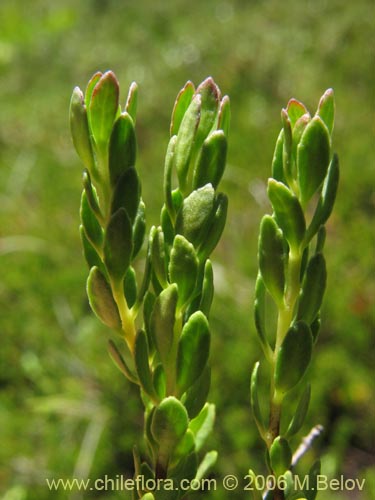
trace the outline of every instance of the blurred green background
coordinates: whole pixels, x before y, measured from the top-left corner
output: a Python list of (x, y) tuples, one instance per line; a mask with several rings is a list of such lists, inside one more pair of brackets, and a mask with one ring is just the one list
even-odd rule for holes
[[(95, 70), (115, 70), (125, 99), (128, 85), (135, 79), (140, 88), (137, 128), (139, 149), (138, 166), (142, 176), (149, 226), (157, 222), (162, 199), (162, 171), (171, 111), (177, 92), (189, 78), (197, 84), (210, 74), (231, 98), (232, 118), (228, 167), (220, 188), (229, 194), (230, 206), (226, 231), (214, 255), (216, 294), (211, 322), (214, 337), (211, 358), (213, 378), (210, 400), (217, 405), (217, 423), (209, 444), (221, 451), (213, 476), (219, 480), (227, 474), (246, 475), (250, 466), (263, 473), (263, 453), (249, 408), (249, 376), (254, 362), (261, 357), (251, 317), (255, 275), (259, 218), (270, 209), (264, 194), (275, 142), (280, 126), (280, 110), (292, 96), (301, 100), (314, 112), (321, 94), (330, 86), (335, 90), (337, 109), (334, 144), (341, 160), (342, 173), (337, 204), (329, 223), (326, 249), (329, 277), (320, 338), (310, 373), (313, 383), (312, 405), (303, 432), (320, 422), (326, 431), (306, 460), (322, 452), (323, 472), (331, 477), (366, 478), (366, 492), (321, 492), (319, 499), (371, 499), (375, 488), (374, 429), (374, 186), (375, 176), (373, 151), (374, 3), (370, 0), (316, 0), (304, 1), (220, 0), (192, 1), (122, 0), (2, 0), (0, 6), (0, 417), (0, 493), (5, 500), (95, 498), (95, 493), (49, 492), (45, 478), (100, 477), (132, 474), (132, 446), (142, 431), (142, 408), (136, 391), (115, 368), (105, 351), (109, 332), (90, 312), (85, 293), (86, 270), (78, 232), (82, 166), (71, 144), (67, 118), (70, 95), (75, 84), (84, 87)], [(129, 498), (121, 492), (96, 492), (96, 496), (110, 499)], [(224, 500), (229, 495), (221, 488), (203, 497)], [(229, 494), (232, 499), (250, 498), (241, 490)]]

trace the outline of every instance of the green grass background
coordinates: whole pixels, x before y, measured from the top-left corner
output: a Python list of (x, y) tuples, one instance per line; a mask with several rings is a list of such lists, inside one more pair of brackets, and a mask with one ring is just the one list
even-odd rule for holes
[[(231, 98), (232, 118), (228, 167), (220, 188), (230, 196), (227, 228), (214, 255), (216, 293), (211, 323), (213, 336), (211, 360), (213, 378), (210, 400), (217, 405), (217, 423), (209, 444), (221, 452), (213, 474), (219, 480), (227, 474), (246, 475), (250, 466), (264, 474), (262, 449), (249, 408), (249, 377), (254, 362), (261, 357), (252, 319), (253, 288), (257, 270), (257, 236), (260, 217), (270, 209), (264, 195), (275, 142), (280, 126), (280, 110), (292, 96), (303, 101), (313, 112), (324, 89), (334, 87), (337, 107), (334, 146), (341, 159), (341, 179), (336, 207), (328, 225), (326, 252), (329, 280), (322, 316), (322, 330), (309, 375), (313, 382), (312, 402), (304, 432), (317, 423), (324, 425), (326, 431), (306, 460), (306, 464), (321, 452), (325, 475), (366, 478), (366, 493), (321, 492), (319, 500), (370, 499), (375, 487), (374, 444), (374, 184), (375, 178), (373, 140), (374, 108), (374, 3), (370, 0), (285, 0), (127, 1), (103, 0), (2, 0), (0, 4), (0, 469), (0, 495), (7, 500), (27, 500), (96, 498), (94, 493), (49, 492), (44, 478), (98, 477), (132, 474), (132, 447), (142, 431), (142, 408), (136, 391), (113, 366), (105, 350), (109, 331), (92, 316), (85, 293), (86, 272), (78, 232), (82, 166), (73, 149), (68, 128), (68, 105), (73, 86), (84, 86), (94, 71), (113, 69), (121, 82), (123, 100), (128, 86), (135, 79), (140, 88), (137, 128), (139, 152), (137, 164), (143, 180), (143, 195), (147, 206), (148, 227), (157, 222), (162, 199), (162, 173), (171, 110), (177, 92), (189, 78), (197, 84), (210, 74)], [(229, 494), (222, 489), (202, 496), (219, 500), (250, 498), (241, 490)], [(99, 493), (105, 499), (127, 498), (122, 492)]]

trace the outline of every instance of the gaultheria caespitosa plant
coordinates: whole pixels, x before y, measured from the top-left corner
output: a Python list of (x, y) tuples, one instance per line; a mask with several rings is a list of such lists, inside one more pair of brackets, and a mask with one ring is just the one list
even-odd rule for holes
[(216, 460), (216, 451), (208, 452), (200, 463), (198, 455), (213, 425), (215, 406), (206, 403), (210, 382), (209, 356), (210, 336), (208, 317), (213, 296), (213, 273), (209, 257), (219, 240), (225, 225), (228, 199), (217, 188), (225, 168), (230, 111), (228, 96), (222, 98), (219, 89), (211, 77), (195, 88), (189, 81), (178, 94), (173, 110), (164, 173), (164, 205), (161, 211), (160, 225), (150, 229), (143, 276), (139, 279), (133, 264), (142, 246), (145, 233), (145, 206), (142, 200), (139, 175), (135, 167), (136, 151), (135, 119), (137, 98), (137, 85), (131, 84), (124, 110), (119, 103), (119, 85), (114, 73), (96, 73), (88, 84), (85, 94), (78, 88), (74, 89), (71, 101), (70, 120), (74, 145), (85, 166), (81, 207), (81, 232), (84, 254), (90, 269), (87, 285), (87, 291), (91, 307), (100, 320), (124, 339), (123, 355), (112, 340), (109, 344), (110, 355), (128, 379), (139, 386), (145, 409), (145, 439), (149, 455), (143, 462), (136, 446), (134, 452), (135, 476), (173, 481), (173, 490), (146, 491), (140, 482), (133, 499), (177, 500), (188, 493), (178, 489), (179, 480), (201, 479)]
[[(304, 375), (309, 365), (320, 326), (320, 311), (326, 283), (326, 266), (323, 253), (325, 240), (325, 224), (331, 213), (334, 204), (339, 178), (338, 157), (332, 153), (331, 138), (334, 120), (334, 92), (329, 88), (321, 98), (316, 114), (312, 117), (302, 103), (292, 98), (281, 114), (282, 128), (276, 144), (272, 168), (272, 176), (268, 182), (268, 195), (274, 214), (264, 216), (261, 222), (258, 249), (259, 273), (256, 284), (254, 309), (256, 329), (270, 373), (269, 421), (265, 424), (259, 400), (259, 362), (255, 365), (251, 379), (251, 404), (255, 421), (267, 448), (267, 467), (276, 480), (266, 493), (264, 498), (278, 500), (304, 497), (308, 500), (314, 500), (316, 496), (315, 478), (320, 469), (319, 461), (311, 468), (307, 491), (296, 492), (293, 486), (293, 468), (295, 464), (289, 441), (302, 427), (310, 401), (310, 387)], [(281, 422), (284, 399), (296, 386), (300, 394), (291, 422)], [(270, 331), (270, 316), (277, 316), (276, 332)], [(254, 492), (254, 499), (262, 499), (261, 492)]]

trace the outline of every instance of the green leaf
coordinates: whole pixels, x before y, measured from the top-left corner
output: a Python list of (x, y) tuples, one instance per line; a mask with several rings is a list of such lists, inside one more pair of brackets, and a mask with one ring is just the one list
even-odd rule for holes
[(195, 89), (193, 83), (190, 81), (188, 81), (183, 88), (182, 88), (177, 96), (172, 113), (170, 128), (170, 135), (172, 136), (177, 135), (182, 121), (185, 114), (191, 102)]
[(163, 185), (165, 204), (168, 211), (170, 217), (174, 219), (175, 215), (175, 210), (172, 197), (172, 174), (174, 159), (174, 152), (177, 138), (174, 134), (171, 138), (169, 142), (165, 159), (164, 172), (164, 181)]
[(151, 432), (153, 437), (159, 446), (159, 460), (165, 467), (165, 469), (172, 454), (179, 441), (183, 438), (188, 428), (188, 416), (186, 410), (180, 401), (178, 401), (175, 397), (171, 396), (164, 399), (155, 409), (151, 424)]
[(87, 197), (85, 190), (84, 190), (81, 197), (80, 216), (85, 233), (88, 239), (99, 254), (101, 252), (103, 244), (103, 231), (99, 223), (88, 202)]
[(205, 263), (202, 290), (199, 307), (203, 314), (208, 318), (212, 303), (213, 299), (214, 291), (214, 282), (213, 271), (211, 262), (208, 258)]
[(98, 181), (98, 174), (96, 169), (90, 136), (88, 121), (87, 112), (82, 91), (77, 87), (75, 87), (71, 98), (70, 107), (70, 126), (73, 143), (78, 155), (86, 167), (92, 174)]
[(185, 324), (182, 330), (181, 336), (178, 343), (177, 364), (177, 374), (176, 379), (180, 394), (183, 394), (197, 379), (202, 373), (207, 363), (209, 354), (210, 342), (210, 335), (208, 321), (201, 311), (194, 312)]
[(307, 114), (302, 115), (297, 121), (293, 129), (293, 136), (292, 153), (293, 161), (296, 161), (297, 155), (297, 148), (299, 144), (303, 134), (308, 124), (311, 120), (311, 117), (309, 113), (305, 113)]
[(327, 127), (330, 134), (332, 134), (334, 123), (335, 106), (333, 89), (330, 88), (324, 93), (320, 100), (318, 107), (317, 114), (323, 121)]
[(293, 128), (299, 118), (308, 112), (304, 104), (293, 98), (289, 100), (286, 110), (291, 123), (292, 128)]
[(138, 98), (138, 86), (136, 82), (132, 82), (129, 88), (128, 94), (125, 107), (125, 111), (129, 114), (132, 119), (135, 125), (137, 108)]
[(181, 235), (176, 235), (170, 255), (169, 272), (170, 282), (177, 283), (179, 295), (178, 306), (181, 307), (188, 301), (194, 292), (196, 284), (198, 272), (198, 259), (193, 245), (189, 242)]
[(321, 465), (320, 460), (317, 460), (311, 467), (308, 475), (309, 479), (308, 484), (308, 489), (304, 489), (304, 494), (306, 498), (306, 500), (315, 500), (317, 496), (317, 494), (319, 490), (317, 481), (317, 477), (320, 475), (321, 469)]
[(319, 230), (320, 226), (325, 224), (331, 214), (334, 204), (338, 187), (339, 179), (339, 161), (337, 155), (335, 154), (332, 159), (323, 186), (317, 207), (312, 220), (306, 234), (307, 244), (317, 232)]
[(124, 208), (132, 224), (133, 224), (138, 211), (140, 200), (140, 185), (137, 172), (133, 167), (130, 167), (120, 176), (114, 189), (111, 207), (111, 214), (117, 212), (120, 208)]
[(103, 75), (103, 73), (101, 72), (96, 72), (91, 78), (88, 83), (85, 92), (85, 104), (87, 109), (89, 108), (92, 95), (94, 89), (96, 85), (99, 81)]
[(124, 282), (124, 292), (127, 304), (130, 309), (136, 301), (137, 297), (137, 286), (136, 275), (135, 270), (130, 265), (125, 275)]
[(176, 284), (171, 284), (156, 298), (151, 318), (150, 326), (153, 338), (161, 360), (165, 369), (167, 370), (169, 359), (169, 355), (174, 342), (174, 329), (176, 309), (178, 297), (177, 286)]
[(276, 220), (291, 248), (298, 250), (304, 238), (306, 227), (305, 220), (302, 208), (298, 200), (284, 184), (276, 181), (273, 179), (269, 179), (268, 184), (268, 195), (272, 204), (275, 214)]
[(207, 77), (196, 89), (196, 95), (201, 95), (201, 102), (200, 119), (194, 146), (195, 151), (198, 151), (206, 138), (214, 126), (217, 116), (219, 108), (219, 104), (221, 97), (219, 88), (211, 77)]
[(121, 208), (113, 214), (106, 229), (104, 245), (104, 261), (109, 274), (117, 281), (121, 281), (124, 277), (127, 270), (130, 264), (133, 249), (132, 236), (132, 230), (131, 223), (125, 209)]
[(145, 205), (141, 198), (139, 203), (137, 213), (134, 221), (133, 228), (133, 248), (132, 259), (134, 259), (138, 254), (142, 247), (145, 235), (146, 228)]
[(196, 249), (206, 235), (208, 225), (211, 220), (214, 207), (215, 193), (213, 186), (209, 184), (191, 193), (184, 201), (182, 206), (177, 215), (176, 224), (176, 233), (181, 234), (193, 244)]
[(262, 489), (258, 489), (258, 481), (257, 479), (258, 477), (252, 469), (249, 469), (248, 474), (249, 478), (251, 482), (252, 488), (252, 499), (255, 500), (263, 500), (262, 493)]
[(321, 185), (326, 175), (330, 159), (330, 138), (327, 128), (319, 116), (315, 116), (308, 124), (302, 136), (299, 144), (297, 148), (297, 160), (298, 180), (300, 191), (301, 204), (305, 205)]
[(292, 128), (290, 120), (287, 111), (284, 109), (282, 109), (281, 115), (283, 127), (283, 168), (285, 177), (289, 184), (291, 184), (294, 178), (293, 164), (292, 157)]
[(198, 481), (200, 481), (207, 476), (208, 473), (212, 468), (215, 464), (217, 460), (218, 454), (216, 451), (212, 450), (205, 455), (202, 461), (199, 465), (195, 478)]
[(149, 347), (153, 346), (154, 342), (152, 337), (151, 326), (151, 317), (155, 302), (156, 298), (154, 294), (150, 291), (146, 291), (144, 296), (143, 305), (143, 315), (144, 325), (146, 332), (148, 336)]
[(283, 300), (285, 281), (285, 276), (284, 272), (285, 260), (283, 240), (283, 236), (274, 219), (270, 215), (265, 215), (262, 219), (260, 227), (260, 233), (258, 245), (258, 249), (259, 269), (265, 285), (273, 298), (277, 304), (281, 304)]
[(272, 350), (267, 339), (266, 330), (266, 288), (263, 280), (260, 274), (259, 274), (256, 281), (255, 290), (254, 310), (254, 314), (255, 324), (258, 335), (258, 337), (265, 355), (269, 361), (272, 357)]
[(258, 379), (258, 372), (260, 364), (259, 362), (256, 362), (251, 377), (250, 390), (251, 402), (251, 406), (254, 419), (261, 435), (264, 435), (265, 431), (265, 428), (262, 415), (261, 416), (260, 404), (259, 406), (258, 387), (259, 384)]
[(324, 256), (320, 253), (316, 253), (310, 260), (307, 267), (302, 287), (302, 292), (299, 300), (298, 313), (297, 318), (303, 320), (305, 323), (310, 324), (314, 321), (320, 309), (325, 291), (327, 274)]
[(138, 331), (135, 341), (134, 359), (138, 377), (144, 391), (152, 398), (156, 397), (154, 389), (153, 381), (149, 363), (149, 351), (146, 333), (142, 330)]
[(162, 365), (163, 364), (158, 364), (155, 369), (153, 373), (153, 385), (155, 389), (155, 391), (159, 398), (161, 399), (165, 398), (166, 394), (166, 377), (164, 369)]
[(196, 189), (210, 183), (216, 189), (222, 177), (225, 168), (227, 151), (227, 140), (222, 129), (211, 133), (203, 143), (194, 173), (193, 182), (193, 189)]
[(276, 180), (285, 184), (286, 184), (283, 167), (283, 156), (284, 132), (285, 131), (281, 130), (277, 139), (273, 157), (272, 164), (272, 177)]
[(206, 404), (201, 411), (197, 417), (190, 421), (189, 425), (189, 429), (192, 431), (195, 438), (195, 449), (198, 453), (201, 450), (207, 438), (212, 431), (214, 425), (215, 417), (215, 406), (211, 404), (206, 403)]
[(188, 412), (189, 418), (193, 419), (197, 416), (203, 407), (206, 402), (209, 391), (211, 379), (211, 372), (210, 368), (207, 364), (204, 370), (201, 375), (190, 388), (186, 391), (186, 397), (184, 400), (184, 405)]
[(224, 134), (228, 138), (229, 134), (231, 114), (230, 105), (230, 100), (229, 98), (226, 94), (221, 101), (220, 103), (217, 128), (219, 130), (223, 130)]
[(189, 428), (185, 434), (176, 447), (173, 452), (173, 460), (171, 464), (170, 463), (171, 467), (183, 458), (190, 454), (194, 451), (195, 447), (195, 442), (193, 433)]
[(92, 211), (95, 215), (99, 222), (101, 222), (104, 220), (99, 206), (99, 202), (95, 187), (91, 184), (91, 178), (88, 170), (85, 169), (82, 176), (83, 184), (87, 199), (88, 202)]
[(136, 160), (136, 139), (133, 120), (129, 114), (126, 112), (121, 114), (115, 122), (113, 128), (110, 138), (109, 149), (109, 169), (111, 186), (115, 187), (119, 179), (126, 171), (130, 167), (134, 167)]
[(141, 497), (141, 500), (155, 500), (155, 498), (153, 494), (149, 492), (147, 493)]
[(162, 288), (166, 288), (168, 286), (167, 273), (166, 256), (165, 251), (164, 234), (161, 227), (153, 229), (151, 250), (152, 266), (153, 270)]
[(129, 381), (138, 385), (139, 381), (137, 377), (128, 366), (119, 350), (116, 345), (112, 340), (108, 340), (108, 349), (110, 356), (114, 363), (123, 374), (127, 377)]
[(276, 476), (278, 477), (285, 473), (290, 467), (292, 459), (292, 453), (288, 441), (284, 438), (278, 435), (273, 442), (270, 448), (270, 460), (272, 469)]
[(295, 412), (285, 434), (285, 437), (288, 438), (296, 434), (301, 429), (305, 419), (307, 412), (310, 400), (311, 392), (311, 386), (307, 385), (300, 398)]
[(80, 233), (82, 244), (84, 256), (89, 268), (90, 269), (95, 266), (99, 268), (104, 273), (104, 266), (99, 255), (96, 250), (88, 239), (86, 235), (85, 231), (82, 225), (80, 225)]
[(302, 321), (298, 321), (289, 329), (278, 351), (275, 370), (275, 386), (277, 391), (284, 393), (293, 388), (301, 379), (309, 365), (311, 359), (312, 351), (313, 341), (310, 329), (307, 324)]
[(212, 216), (209, 221), (207, 229), (205, 233), (199, 249), (199, 258), (201, 262), (208, 258), (213, 250), (214, 250), (220, 239), (224, 229), (226, 221), (228, 206), (228, 199), (226, 195), (220, 192), (216, 197)]
[(92, 92), (89, 108), (89, 124), (96, 143), (101, 151), (104, 152), (108, 143), (111, 133), (114, 121), (118, 110), (119, 102), (119, 84), (113, 72), (109, 71), (102, 75), (95, 85)]
[(192, 100), (186, 112), (185, 113), (180, 125), (175, 147), (175, 164), (180, 188), (182, 192), (185, 192), (187, 185), (187, 180), (190, 162), (195, 138), (201, 114), (201, 97), (197, 94)]
[(121, 321), (116, 302), (114, 301), (111, 289), (106, 279), (102, 273), (97, 267), (93, 267), (90, 271), (87, 282), (87, 293), (91, 308), (99, 319), (105, 324), (111, 328), (116, 329), (121, 329)]

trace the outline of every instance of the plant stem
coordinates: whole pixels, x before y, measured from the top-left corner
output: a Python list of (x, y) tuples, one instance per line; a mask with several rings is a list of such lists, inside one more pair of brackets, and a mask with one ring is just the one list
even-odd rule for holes
[(136, 332), (134, 320), (134, 316), (132, 312), (129, 308), (124, 295), (123, 286), (122, 281), (118, 282), (111, 280), (111, 284), (113, 295), (119, 311), (120, 316), (125, 339), (131, 352), (134, 353), (134, 347)]

